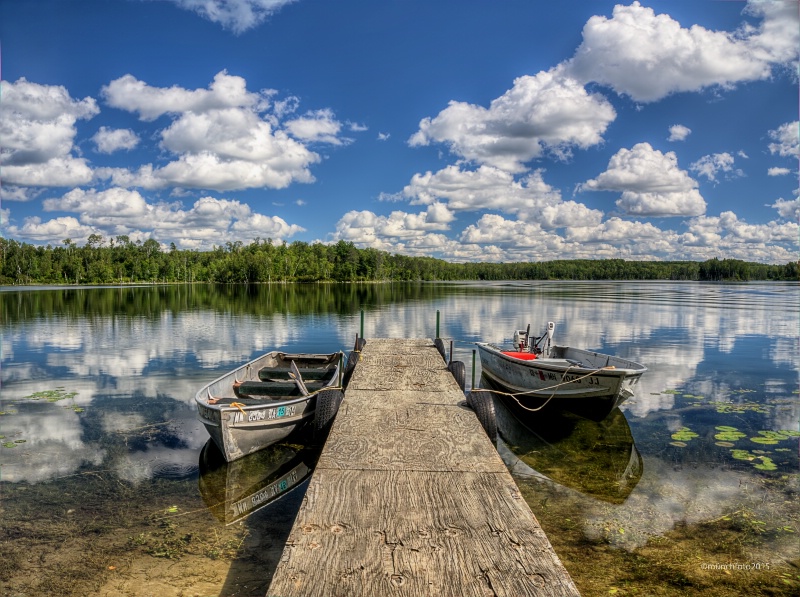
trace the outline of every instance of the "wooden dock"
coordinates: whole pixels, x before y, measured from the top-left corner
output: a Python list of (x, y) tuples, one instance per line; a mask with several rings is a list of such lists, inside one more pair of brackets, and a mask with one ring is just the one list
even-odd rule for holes
[(493, 596), (573, 596), (580, 595), (475, 415), (465, 404), (465, 398), (431, 340), (368, 339), (354, 373), (268, 591), (268, 597)]

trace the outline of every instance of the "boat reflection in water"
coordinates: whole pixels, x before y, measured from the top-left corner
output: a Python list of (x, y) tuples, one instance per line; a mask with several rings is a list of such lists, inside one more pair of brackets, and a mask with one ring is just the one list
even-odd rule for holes
[(199, 488), (203, 501), (217, 519), (227, 525), (239, 521), (290, 492), (310, 476), (322, 451), (320, 446), (279, 443), (229, 463), (213, 441), (209, 440), (201, 450), (199, 462), (200, 473)]
[(643, 462), (634, 442), (628, 422), (619, 408), (614, 409), (603, 421), (597, 422), (568, 413), (527, 413), (523, 421), (509, 410), (504, 401), (493, 394), (498, 431), (507, 448), (500, 453), (513, 473), (542, 477), (586, 495), (611, 503), (619, 504), (625, 501), (641, 478), (643, 471)]

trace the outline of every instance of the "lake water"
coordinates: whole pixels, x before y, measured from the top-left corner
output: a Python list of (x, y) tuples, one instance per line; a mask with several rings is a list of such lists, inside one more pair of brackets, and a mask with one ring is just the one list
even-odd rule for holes
[(220, 461), (195, 413), (193, 395), (205, 382), (272, 348), (318, 353), (351, 348), (364, 310), (364, 337), (434, 337), (439, 310), (441, 337), (454, 340), (455, 357), (467, 364), (467, 385), (471, 384), (473, 341), (502, 342), (529, 323), (537, 334), (553, 320), (556, 342), (618, 355), (648, 366), (634, 397), (600, 424), (569, 416), (520, 423), (499, 404), (500, 452), (557, 552), (583, 595), (795, 595), (800, 593), (800, 483), (798, 479), (800, 286), (795, 283), (723, 284), (560, 281), (391, 285), (280, 285), (249, 287), (174, 286), (107, 288), (0, 288), (0, 346), (2, 350), (0, 409), (0, 593), (4, 595), (264, 595), (317, 457), (302, 435), (233, 466)]

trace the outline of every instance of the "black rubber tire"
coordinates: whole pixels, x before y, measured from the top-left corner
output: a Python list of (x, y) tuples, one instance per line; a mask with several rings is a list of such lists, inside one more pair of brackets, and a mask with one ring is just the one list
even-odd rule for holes
[(467, 403), (473, 410), (492, 443), (496, 443), (497, 439), (497, 425), (494, 404), (491, 394), (482, 390), (481, 392), (470, 392), (467, 396)]
[(349, 354), (343, 375), (342, 380), (342, 385), (345, 389), (349, 383), (357, 363), (358, 363), (360, 356), (360, 352), (353, 350)]
[(449, 365), (448, 364), (448, 369), (451, 373), (455, 379), (458, 385), (462, 392), (464, 392), (466, 387), (465, 383), (466, 381), (466, 368), (464, 363), (460, 361), (451, 361)]
[(447, 362), (446, 354), (443, 341), (441, 338), (437, 338), (434, 340), (434, 344), (444, 361)]
[(328, 433), (337, 413), (344, 396), (340, 390), (324, 390), (316, 396), (316, 406), (313, 423), (314, 427), (314, 436), (315, 440), (324, 440)]

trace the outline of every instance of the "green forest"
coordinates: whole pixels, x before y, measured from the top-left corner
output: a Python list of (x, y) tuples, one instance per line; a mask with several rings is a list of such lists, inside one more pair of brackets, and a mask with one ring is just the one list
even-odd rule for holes
[(173, 243), (167, 251), (155, 239), (133, 242), (124, 234), (107, 240), (98, 235), (91, 235), (85, 245), (79, 246), (70, 239), (65, 239), (61, 246), (38, 246), (0, 238), (0, 285), (64, 284), (199, 283), (343, 282), (496, 280), (673, 280), (706, 281), (800, 280), (799, 261), (781, 265), (746, 262), (732, 259), (715, 259), (704, 261), (628, 261), (620, 259), (498, 263), (455, 263), (428, 257), (409, 257), (372, 249), (359, 249), (352, 243), (343, 241), (333, 244), (295, 242), (288, 244), (258, 239), (247, 245), (238, 241), (206, 251), (179, 250)]

